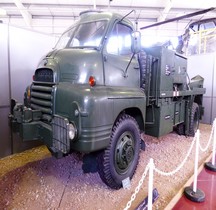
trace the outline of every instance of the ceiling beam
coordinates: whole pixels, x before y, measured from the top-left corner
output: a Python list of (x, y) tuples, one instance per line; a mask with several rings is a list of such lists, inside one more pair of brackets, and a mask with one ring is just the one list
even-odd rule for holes
[(157, 22), (160, 22), (165, 20), (169, 12), (172, 7), (173, 3), (174, 0), (167, 0), (167, 1), (166, 5), (161, 14), (157, 19)]
[(31, 27), (32, 17), (32, 16), (23, 5), (20, 0), (13, 0), (14, 2), (21, 14), (24, 19), (25, 22), (28, 27)]

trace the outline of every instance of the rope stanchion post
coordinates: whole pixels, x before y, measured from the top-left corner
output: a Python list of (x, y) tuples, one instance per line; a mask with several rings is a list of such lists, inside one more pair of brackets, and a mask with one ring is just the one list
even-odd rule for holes
[(148, 210), (152, 210), (152, 201), (153, 185), (153, 173), (154, 165), (153, 160), (151, 157), (149, 164), (149, 176), (148, 191)]
[(198, 171), (197, 173), (198, 168), (198, 164), (199, 152), (199, 141), (200, 133), (198, 129), (197, 133), (196, 140), (195, 157), (194, 170), (194, 178), (193, 187), (193, 191), (196, 192), (197, 190), (197, 175)]
[(210, 162), (205, 163), (205, 167), (206, 169), (211, 171), (216, 172), (215, 158), (216, 148), (216, 120), (215, 118), (213, 125), (214, 132), (213, 143), (213, 150), (212, 157), (212, 161)]
[(195, 135), (196, 139), (195, 160), (194, 167), (194, 176), (193, 189), (191, 186), (187, 187), (185, 187), (184, 191), (184, 195), (190, 200), (196, 202), (203, 202), (205, 199), (205, 193), (201, 190), (197, 188), (197, 175), (199, 155), (199, 146), (200, 132), (198, 129)]

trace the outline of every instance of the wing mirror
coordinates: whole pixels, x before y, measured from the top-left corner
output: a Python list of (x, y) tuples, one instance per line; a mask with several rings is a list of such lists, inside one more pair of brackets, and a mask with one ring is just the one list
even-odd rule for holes
[(141, 33), (139, 31), (135, 31), (134, 33), (133, 31), (131, 38), (132, 36), (132, 52), (135, 53), (135, 54), (140, 52), (141, 50)]

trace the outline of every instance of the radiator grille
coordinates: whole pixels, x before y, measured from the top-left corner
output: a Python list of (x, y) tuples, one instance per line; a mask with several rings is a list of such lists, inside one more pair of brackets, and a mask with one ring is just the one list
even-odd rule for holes
[(31, 87), (31, 98), (30, 100), (31, 104), (31, 108), (35, 110), (40, 110), (42, 113), (44, 118), (48, 120), (48, 121), (51, 120), (51, 116), (53, 113), (53, 105), (54, 97), (53, 84), (48, 83), (44, 84), (40, 83), (41, 84), (34, 83)]
[(69, 123), (68, 119), (64, 118), (60, 116), (55, 115), (53, 118), (52, 122), (53, 140), (53, 147), (59, 151), (60, 151), (65, 154), (69, 152), (70, 148), (70, 144), (68, 131)]

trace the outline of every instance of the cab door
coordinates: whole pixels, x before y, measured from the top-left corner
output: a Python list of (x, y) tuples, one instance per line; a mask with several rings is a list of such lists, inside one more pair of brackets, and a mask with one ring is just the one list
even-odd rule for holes
[(105, 47), (103, 53), (104, 64), (105, 78), (105, 85), (113, 86), (139, 87), (139, 67), (138, 62), (135, 54), (134, 57), (131, 48), (131, 40), (132, 29), (128, 26), (119, 22), (117, 22), (114, 26), (111, 32), (106, 41)]

